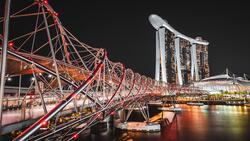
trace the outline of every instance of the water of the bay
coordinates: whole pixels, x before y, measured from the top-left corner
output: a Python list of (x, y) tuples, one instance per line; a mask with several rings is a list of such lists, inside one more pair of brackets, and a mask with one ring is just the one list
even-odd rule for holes
[(182, 112), (178, 113), (175, 119), (171, 125), (162, 129), (162, 131), (157, 133), (148, 133), (134, 132), (118, 131), (112, 128), (108, 129), (106, 132), (98, 133), (93, 133), (87, 136), (79, 138), (81, 140), (98, 141), (158, 141), (250, 141), (250, 107), (242, 106), (211, 105), (197, 106), (179, 105), (183, 110)]

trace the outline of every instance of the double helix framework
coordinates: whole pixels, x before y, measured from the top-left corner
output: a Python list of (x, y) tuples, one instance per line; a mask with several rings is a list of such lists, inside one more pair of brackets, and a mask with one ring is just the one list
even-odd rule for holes
[[(113, 62), (108, 59), (107, 52), (101, 48), (94, 48), (80, 41), (64, 27), (58, 17), (58, 13), (49, 5), (47, 0), (24, 1), (12, 0), (11, 9), (9, 19), (9, 38), (7, 42), (7, 62), (6, 73), (7, 77), (19, 77), (19, 89), (22, 83), (27, 83), (20, 80), (24, 76), (32, 76), (32, 80), (30, 88), (24, 96), (21, 102), (21, 107), (25, 106), (28, 97), (33, 99), (33, 104), (38, 102), (42, 110), (41, 114), (33, 124), (21, 132), (14, 140), (41, 140), (45, 139), (70, 140), (74, 139), (82, 132), (93, 125), (111, 115), (118, 110), (127, 107), (132, 103), (151, 100), (166, 93), (168, 88), (166, 84), (152, 79), (134, 72), (130, 69), (126, 68), (122, 63)], [(4, 36), (1, 35), (0, 49), (3, 50), (4, 40)], [(0, 24), (3, 25), (5, 16), (0, 19)], [(67, 120), (62, 121), (62, 118), (70, 114)], [(20, 3), (27, 6), (19, 9)], [(86, 112), (86, 107), (91, 109)], [(53, 102), (47, 102), (53, 98)], [(46, 130), (41, 130), (45, 128), (46, 126)]]

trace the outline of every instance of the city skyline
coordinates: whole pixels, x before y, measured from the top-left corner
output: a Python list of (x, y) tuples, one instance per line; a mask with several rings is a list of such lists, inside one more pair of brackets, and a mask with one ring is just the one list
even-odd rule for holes
[[(0, 25), (1, 74), (0, 89), (0, 140), (11, 140), (15, 141), (32, 140), (90, 140), (94, 141), (105, 140), (155, 140), (164, 141), (168, 139), (175, 141), (189, 141), (197, 140), (201, 141), (222, 140), (248, 141), (250, 137), (247, 133), (250, 129), (249, 115), (250, 111), (250, 80), (248, 39), (249, 25), (247, 4), (241, 3), (224, 3), (185, 1), (187, 2), (173, 1), (136, 2), (124, 1), (109, 2), (52, 0), (32, 0), (26, 1), (6, 0), (0, 2)], [(249, 74), (242, 78), (243, 73)]]

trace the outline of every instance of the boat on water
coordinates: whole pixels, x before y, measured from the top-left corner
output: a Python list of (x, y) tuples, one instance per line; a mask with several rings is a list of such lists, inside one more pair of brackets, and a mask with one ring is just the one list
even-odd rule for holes
[(195, 102), (188, 102), (187, 105), (194, 106), (203, 106), (204, 104), (205, 103)]
[(250, 102), (248, 102), (244, 104), (245, 106), (250, 107)]
[(174, 112), (181, 112), (182, 110), (182, 108), (178, 107), (173, 107), (169, 108), (169, 111)]
[(250, 107), (250, 104), (245, 104), (245, 106)]
[(157, 109), (164, 111), (177, 112), (181, 112), (182, 110), (182, 108), (178, 107), (161, 107)]
[(239, 105), (243, 105), (247, 104), (242, 101), (226, 101), (226, 103), (225, 101), (226, 105), (235, 105), (235, 106)]

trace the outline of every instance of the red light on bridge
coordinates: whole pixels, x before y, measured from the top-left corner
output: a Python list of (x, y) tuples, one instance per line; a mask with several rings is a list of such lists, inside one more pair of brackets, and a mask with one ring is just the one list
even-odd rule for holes
[(103, 115), (100, 113), (96, 116), (99, 118)]
[(72, 98), (76, 98), (77, 94), (75, 92), (72, 96)]
[(48, 0), (46, 0), (42, 1), (46, 4), (48, 4)]
[(49, 121), (43, 121), (41, 124), (42, 128), (43, 127), (47, 126), (48, 122)]
[(74, 141), (75, 140), (78, 139), (79, 136), (78, 133), (75, 133), (73, 136)]
[(56, 12), (54, 12), (54, 15), (58, 17), (58, 13)]
[(14, 45), (14, 43), (13, 42), (10, 42), (9, 41), (8, 46), (13, 47)]

